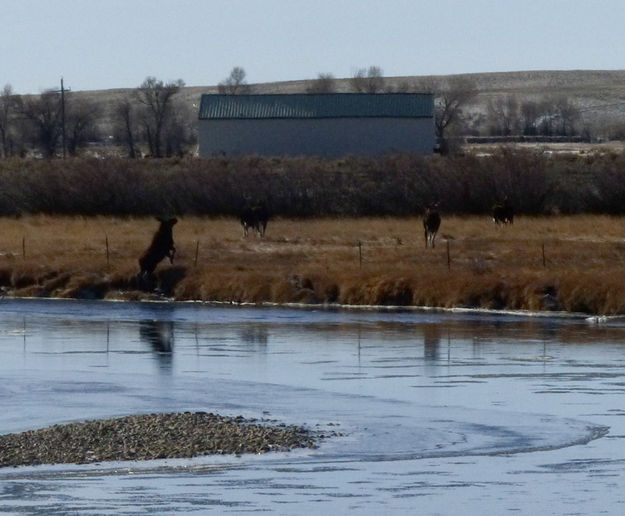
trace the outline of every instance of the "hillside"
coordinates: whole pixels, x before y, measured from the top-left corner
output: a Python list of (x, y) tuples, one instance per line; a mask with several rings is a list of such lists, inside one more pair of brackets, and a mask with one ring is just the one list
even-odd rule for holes
[[(516, 95), (519, 101), (549, 98), (556, 95), (568, 97), (581, 111), (584, 122), (595, 129), (625, 121), (625, 70), (575, 70), (571, 71), (530, 71), (466, 74), (477, 85), (478, 95), (467, 111), (470, 116), (485, 112), (488, 104), (492, 99), (509, 95)], [(112, 89), (108, 90), (77, 91), (71, 94), (79, 98), (87, 98), (96, 100), (102, 104), (104, 115), (102, 127), (105, 132), (110, 131), (110, 116), (112, 108), (118, 100), (130, 94), (133, 89)], [(405, 76), (385, 78), (388, 89), (392, 91), (402, 88), (411, 91), (422, 91), (425, 84), (436, 84), (455, 76)], [(306, 80), (251, 84), (252, 91), (256, 93), (304, 93), (312, 81)], [(197, 113), (200, 96), (204, 93), (216, 93), (217, 86), (192, 86), (183, 88), (180, 95), (193, 114)], [(350, 78), (336, 79), (337, 92), (350, 92)]]

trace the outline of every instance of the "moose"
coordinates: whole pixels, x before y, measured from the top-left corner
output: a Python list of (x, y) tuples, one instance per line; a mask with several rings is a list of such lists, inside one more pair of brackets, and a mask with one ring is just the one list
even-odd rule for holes
[(167, 257), (172, 265), (173, 263), (176, 250), (174, 244), (172, 231), (174, 226), (177, 222), (177, 218), (169, 218), (155, 217), (161, 223), (154, 235), (150, 246), (139, 259), (140, 271), (140, 277), (144, 278), (152, 274), (160, 261)]
[(498, 202), (493, 206), (492, 213), (492, 218), (496, 225), (504, 224), (513, 224), (514, 220), (514, 208), (509, 202), (506, 196), (502, 202)]
[(243, 228), (244, 237), (247, 237), (250, 229), (254, 230), (259, 236), (264, 236), (269, 218), (269, 213), (265, 203), (258, 203), (252, 206), (247, 206), (241, 211), (240, 222)]
[(435, 238), (441, 223), (441, 217), (438, 210), (439, 204), (438, 202), (426, 206), (423, 221), (425, 233), (425, 243), (426, 249), (428, 246), (435, 247)]

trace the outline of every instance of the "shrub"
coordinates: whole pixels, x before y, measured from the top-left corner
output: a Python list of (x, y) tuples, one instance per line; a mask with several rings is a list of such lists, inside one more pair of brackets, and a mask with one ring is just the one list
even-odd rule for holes
[(480, 214), (489, 212), (494, 202), (508, 196), (518, 213), (531, 214), (597, 212), (616, 214), (625, 213), (625, 156), (610, 153), (566, 156), (548, 155), (535, 150), (521, 150), (502, 147), (491, 156), (458, 155), (450, 157), (397, 155), (369, 158), (355, 156), (333, 161), (307, 157), (285, 158), (243, 157), (239, 158), (132, 160), (121, 159), (17, 160), (0, 160), (0, 176), (3, 186), (0, 196), (0, 215), (16, 215), (28, 213), (128, 216), (171, 213), (222, 216), (236, 216), (246, 203), (264, 200), (275, 214), (290, 217), (345, 216), (407, 216), (421, 213), (426, 204), (440, 200), (443, 212), (461, 214)]

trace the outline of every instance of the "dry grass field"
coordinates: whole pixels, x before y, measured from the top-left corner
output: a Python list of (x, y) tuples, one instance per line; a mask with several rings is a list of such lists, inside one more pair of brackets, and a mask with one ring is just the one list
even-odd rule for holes
[(598, 314), (625, 314), (625, 218), (586, 215), (544, 218), (517, 217), (513, 226), (498, 227), (487, 217), (444, 217), (435, 249), (425, 249), (422, 223), (420, 218), (290, 219), (271, 220), (265, 237), (243, 236), (239, 222), (231, 218), (212, 219), (193, 217), (181, 218), (173, 230), (177, 251), (175, 263), (161, 262), (150, 285), (137, 281), (137, 259), (149, 244), (158, 222), (152, 218), (54, 217), (40, 215), (0, 220), (0, 285), (6, 295), (114, 299), (165, 299), (233, 302), (322, 303), (544, 310), (560, 310)]

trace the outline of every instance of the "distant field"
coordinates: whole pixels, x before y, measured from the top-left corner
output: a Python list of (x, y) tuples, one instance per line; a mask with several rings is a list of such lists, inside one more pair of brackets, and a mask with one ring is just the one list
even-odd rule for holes
[[(362, 305), (400, 305), (570, 311), (597, 314), (625, 314), (625, 217), (576, 216), (544, 218), (519, 217), (513, 226), (496, 227), (488, 217), (444, 217), (436, 249), (424, 248), (422, 224), (420, 218), (381, 218), (296, 220), (282, 219), (270, 221), (266, 238), (244, 237), (236, 220), (183, 217), (173, 230), (178, 253), (173, 266), (164, 260), (158, 267), (152, 288), (158, 286), (165, 297), (178, 300), (271, 303), (332, 303)], [(3, 219), (0, 239), (0, 285), (6, 295), (122, 299), (158, 299), (164, 297), (136, 280), (138, 255), (148, 246), (158, 222), (148, 218), (82, 218), (34, 216)]]
[[(576, 142), (566, 143), (515, 143), (505, 144), (506, 146), (521, 150), (539, 150), (543, 152), (557, 154), (575, 154), (580, 155), (585, 154), (620, 153), (625, 152), (625, 142), (619, 141), (610, 141), (599, 143)], [(495, 143), (473, 143), (462, 146), (464, 151), (479, 155), (486, 153), (495, 153), (501, 148), (501, 144)]]

